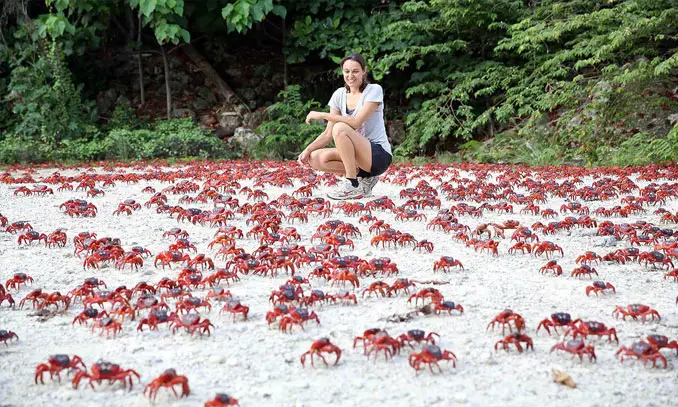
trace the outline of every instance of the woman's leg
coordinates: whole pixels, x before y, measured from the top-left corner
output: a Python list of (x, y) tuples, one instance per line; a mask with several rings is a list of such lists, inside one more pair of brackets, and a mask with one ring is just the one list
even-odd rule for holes
[(316, 170), (342, 175), (345, 175), (345, 168), (340, 156), (336, 148), (324, 148), (313, 151), (310, 156), (309, 160), (310, 166)]
[(336, 150), (343, 164), (346, 178), (357, 178), (358, 167), (369, 172), (372, 166), (372, 154), (370, 142), (345, 123), (335, 123), (332, 129), (332, 135), (336, 146)]

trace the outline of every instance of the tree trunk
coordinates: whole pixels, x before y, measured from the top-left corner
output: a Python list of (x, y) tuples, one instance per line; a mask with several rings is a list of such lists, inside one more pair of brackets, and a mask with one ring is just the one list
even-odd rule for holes
[(284, 68), (283, 73), (284, 88), (287, 89), (288, 85), (288, 68), (285, 51), (286, 35), (286, 21), (284, 17), (282, 20), (282, 48)]
[(241, 103), (249, 112), (249, 108), (233, 90), (211, 65), (189, 42), (181, 46), (182, 51), (216, 87), (216, 91), (222, 100), (227, 103)]
[(165, 75), (166, 96), (167, 106), (167, 119), (170, 120), (172, 119), (172, 99), (170, 85), (170, 73), (168, 61), (166, 52), (163, 45), (160, 45), (161, 49), (163, 60)]
[(138, 31), (137, 40), (137, 57), (139, 78), (140, 94), (140, 106), (144, 105), (146, 100), (145, 99), (144, 76), (143, 73), (143, 68), (141, 54), (142, 40), (141, 36), (142, 30), (142, 19), (143, 18), (139, 17)]

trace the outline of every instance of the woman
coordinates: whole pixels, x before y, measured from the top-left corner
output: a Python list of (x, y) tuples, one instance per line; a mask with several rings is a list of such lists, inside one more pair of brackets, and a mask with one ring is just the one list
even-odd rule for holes
[[(392, 160), (392, 150), (387, 137), (383, 115), (383, 91), (380, 85), (368, 83), (365, 59), (360, 55), (352, 52), (341, 61), (345, 86), (336, 90), (329, 101), (330, 113), (311, 111), (306, 118), (306, 124), (313, 120), (324, 120), (328, 122), (325, 131), (306, 147), (297, 160), (302, 164), (310, 166), (316, 170), (344, 175), (346, 181), (335, 191), (329, 193), (328, 197), (341, 200), (362, 198), (372, 195), (372, 190), (377, 182), (377, 177), (386, 171)], [(323, 148), (333, 139), (337, 148)]]

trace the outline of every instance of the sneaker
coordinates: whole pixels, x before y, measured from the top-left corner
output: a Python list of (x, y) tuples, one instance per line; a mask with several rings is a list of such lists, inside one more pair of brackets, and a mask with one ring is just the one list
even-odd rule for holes
[(372, 196), (372, 191), (374, 187), (378, 181), (378, 177), (374, 176), (370, 177), (366, 177), (361, 180), (361, 185), (363, 189), (364, 197), (368, 197)]
[(330, 199), (338, 200), (342, 200), (359, 199), (364, 197), (363, 187), (360, 185), (357, 187), (353, 187), (351, 183), (348, 179), (344, 179), (344, 184), (338, 187), (338, 189), (327, 194)]

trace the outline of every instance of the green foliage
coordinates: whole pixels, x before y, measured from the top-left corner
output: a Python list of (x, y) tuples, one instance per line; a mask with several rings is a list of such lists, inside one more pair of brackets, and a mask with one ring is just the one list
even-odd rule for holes
[(65, 140), (57, 148), (53, 148), (32, 138), (13, 136), (0, 140), (0, 163), (10, 164), (15, 163), (55, 161), (91, 161), (107, 159), (127, 160), (145, 160), (155, 158), (181, 158), (185, 157), (206, 158), (233, 158), (234, 154), (230, 152), (222, 141), (210, 135), (193, 123), (191, 119), (176, 119), (169, 121), (157, 121), (150, 129), (136, 129), (124, 128), (112, 130), (108, 135), (103, 136), (90, 127), (87, 137)]
[[(619, 120), (641, 106), (662, 104), (665, 111), (675, 111), (676, 105), (667, 97), (641, 101), (647, 95), (637, 89), (672, 89), (667, 83), (678, 67), (678, 56), (675, 44), (678, 37), (678, 10), (672, 0), (543, 1), (527, 6), (525, 2), (506, 0), (431, 0), (405, 2), (400, 9), (402, 18), (388, 26), (386, 38), (406, 44), (379, 59), (384, 71), (414, 69), (406, 95), (412, 100), (413, 109), (407, 119), (409, 127), (406, 139), (397, 153), (410, 155), (448, 144), (449, 139), (464, 141), (474, 138), (492, 137), (498, 130), (515, 127), (528, 128), (537, 125), (546, 114), (561, 117), (554, 129), (561, 139), (572, 140), (588, 154), (587, 161), (596, 161), (597, 147)], [(597, 103), (588, 103), (602, 83), (618, 95), (599, 97)], [(651, 130), (655, 137), (666, 133), (660, 125)], [(573, 130), (572, 121), (585, 128)], [(582, 104), (588, 104), (586, 115), (581, 112)]]
[(127, 130), (146, 129), (150, 127), (150, 124), (147, 118), (138, 116), (135, 111), (131, 106), (128, 101), (123, 101), (125, 102), (117, 103), (106, 125), (107, 130), (120, 130), (122, 129)]
[(0, 163), (6, 164), (46, 162), (51, 160), (52, 148), (30, 137), (6, 135), (0, 139)]
[(221, 14), (226, 21), (229, 32), (236, 31), (240, 33), (251, 29), (253, 23), (260, 22), (265, 19), (267, 14), (271, 13), (284, 18), (286, 15), (286, 10), (284, 6), (280, 5), (274, 5), (272, 0), (238, 0), (233, 3), (230, 3), (223, 7)]
[(160, 45), (169, 43), (178, 44), (181, 42), (190, 42), (190, 32), (182, 26), (182, 18), (184, 14), (184, 0), (127, 0), (127, 2), (133, 10), (138, 10), (138, 14), (144, 18), (144, 23), (151, 26), (154, 31), (156, 39)]
[(55, 148), (64, 140), (83, 137), (86, 127), (93, 124), (96, 112), (92, 102), (83, 102), (81, 95), (82, 86), (75, 86), (65, 62), (65, 56), (58, 42), (53, 39), (50, 44), (43, 40), (36, 44), (28, 43), (27, 47), (32, 51), (23, 55), (33, 63), (24, 63), (22, 59), (10, 59), (11, 72), (8, 90), (13, 96), (12, 111), (16, 116), (16, 122), (11, 131), (21, 136), (33, 138)]
[(156, 122), (155, 129), (156, 139), (152, 141), (153, 146), (153, 157), (165, 158), (168, 157), (188, 157), (213, 158), (224, 157), (227, 153), (226, 147), (222, 141), (217, 138), (210, 135), (203, 129), (199, 127), (189, 118), (184, 119), (164, 120)]
[(366, 58), (369, 72), (379, 81), (385, 72), (377, 62), (377, 56), (386, 52), (395, 50), (404, 45), (403, 41), (391, 41), (385, 37), (385, 28), (398, 17), (393, 13), (395, 5), (385, 5), (379, 0), (362, 0), (351, 2), (339, 2), (328, 0), (321, 0), (310, 2), (290, 2), (289, 14), (295, 16), (285, 48), (288, 63), (303, 63), (310, 55), (315, 54), (338, 63), (349, 52), (358, 52)]
[(256, 132), (264, 138), (253, 153), (254, 158), (262, 158), (291, 159), (296, 158), (307, 144), (311, 142), (325, 130), (325, 126), (316, 124), (310, 125), (305, 124), (305, 118), (309, 111), (322, 109), (321, 104), (314, 100), (302, 100), (300, 85), (291, 85), (278, 94), (278, 102), (267, 108), (266, 113), (269, 119), (256, 129)]

